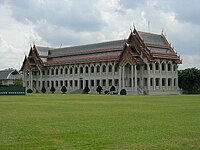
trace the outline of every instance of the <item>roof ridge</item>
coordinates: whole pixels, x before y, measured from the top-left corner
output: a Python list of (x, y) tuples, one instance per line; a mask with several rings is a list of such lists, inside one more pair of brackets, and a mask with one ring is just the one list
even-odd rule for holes
[(162, 34), (154, 33), (142, 31), (138, 31), (139, 33), (150, 34), (156, 36), (162, 36)]
[(118, 42), (122, 41), (120, 42), (124, 41), (124, 42), (128, 39), (122, 39), (118, 40), (114, 40), (110, 41), (100, 42), (88, 44), (79, 45), (69, 46), (64, 47), (60, 48), (49, 49), (51, 50), (49, 51), (59, 50), (69, 48), (76, 48), (86, 46), (94, 45), (98, 44), (102, 44), (105, 43), (103, 44), (107, 43)]

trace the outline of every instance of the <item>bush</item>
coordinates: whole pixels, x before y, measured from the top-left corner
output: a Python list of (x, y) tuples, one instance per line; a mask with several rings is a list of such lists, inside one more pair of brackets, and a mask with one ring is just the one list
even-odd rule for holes
[(33, 93), (32, 89), (27, 89), (27, 93)]
[(53, 94), (56, 90), (53, 86), (52, 86), (50, 90)]
[(46, 93), (46, 88), (43, 86), (41, 90), (43, 92), (41, 93)]
[(126, 95), (127, 93), (128, 92), (124, 89), (123, 88), (120, 92), (120, 95)]
[(109, 92), (111, 91), (107, 90), (103, 92), (106, 94), (104, 95), (107, 95), (111, 93)]
[(103, 90), (101, 86), (98, 86), (96, 90), (99, 94), (101, 94)]
[(83, 91), (85, 94), (88, 94), (90, 91), (89, 87), (86, 86)]
[(67, 91), (67, 88), (64, 86), (62, 86), (61, 90), (64, 95)]
[(116, 91), (116, 90), (115, 86), (111, 86), (110, 91), (111, 92)]

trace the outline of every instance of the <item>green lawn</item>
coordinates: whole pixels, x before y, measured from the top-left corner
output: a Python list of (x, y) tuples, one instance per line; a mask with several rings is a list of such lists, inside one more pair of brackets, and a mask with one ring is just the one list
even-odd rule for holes
[(37, 94), (38, 95), (14, 96), (0, 96), (0, 149), (12, 149), (16, 150), (29, 149), (40, 149), (44, 150), (49, 149), (64, 149), (68, 150), (87, 149), (95, 150), (102, 149), (122, 150), (131, 149), (175, 149), (200, 149), (200, 95), (181, 95), (159, 96), (126, 96), (92, 95), (75, 95), (51, 94), (47, 95)]

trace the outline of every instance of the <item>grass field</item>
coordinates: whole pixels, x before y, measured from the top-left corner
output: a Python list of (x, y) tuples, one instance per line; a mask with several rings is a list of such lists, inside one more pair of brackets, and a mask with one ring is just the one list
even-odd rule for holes
[(182, 149), (200, 149), (200, 95), (181, 95), (159, 96), (126, 96), (92, 95), (71, 95), (53, 94), (45, 95), (39, 94), (37, 95), (15, 96), (0, 96), (0, 149), (12, 149), (16, 150), (29, 149), (40, 149), (44, 150), (49, 149), (65, 149), (70, 150), (89, 149), (93, 150), (104, 149), (119, 150), (134, 149)]

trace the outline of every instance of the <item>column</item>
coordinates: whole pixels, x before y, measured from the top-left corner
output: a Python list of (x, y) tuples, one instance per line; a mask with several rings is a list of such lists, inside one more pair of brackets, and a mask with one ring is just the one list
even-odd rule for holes
[(78, 71), (77, 69), (78, 73), (78, 89), (80, 89), (80, 67), (78, 65), (77, 67)]
[(150, 88), (150, 68), (148, 63), (147, 65), (147, 89), (149, 92)]
[(162, 88), (162, 63), (159, 63), (159, 71), (160, 69), (159, 73), (160, 73), (159, 85), (160, 91)]
[(106, 64), (106, 89), (110, 90), (109, 89), (108, 80), (108, 66), (110, 65)]
[(100, 86), (103, 87), (102, 84), (102, 63), (100, 66), (100, 74), (99, 72), (100, 76)]
[(135, 91), (137, 91), (137, 69), (135, 64), (134, 68), (135, 74)]
[(120, 92), (122, 87), (121, 82), (122, 74), (121, 70), (122, 70), (121, 66), (119, 66), (119, 92)]
[(124, 90), (125, 88), (125, 79), (124, 81), (125, 75), (125, 66), (123, 66), (122, 69), (122, 84)]
[(132, 92), (134, 89), (134, 83), (133, 79), (134, 75), (134, 69), (132, 64), (131, 66), (131, 80), (132, 84), (131, 82), (132, 88)]
[(32, 71), (30, 71), (30, 87), (33, 91), (33, 85), (32, 84), (33, 82)]
[(115, 78), (115, 64), (112, 64), (112, 85), (115, 86), (114, 80)]
[(155, 73), (156, 69), (155, 65), (157, 64), (153, 63), (153, 90), (155, 90), (156, 86), (156, 80)]
[(96, 76), (97, 76), (96, 71), (97, 68), (95, 64), (94, 67), (94, 88), (96, 92), (97, 85)]

